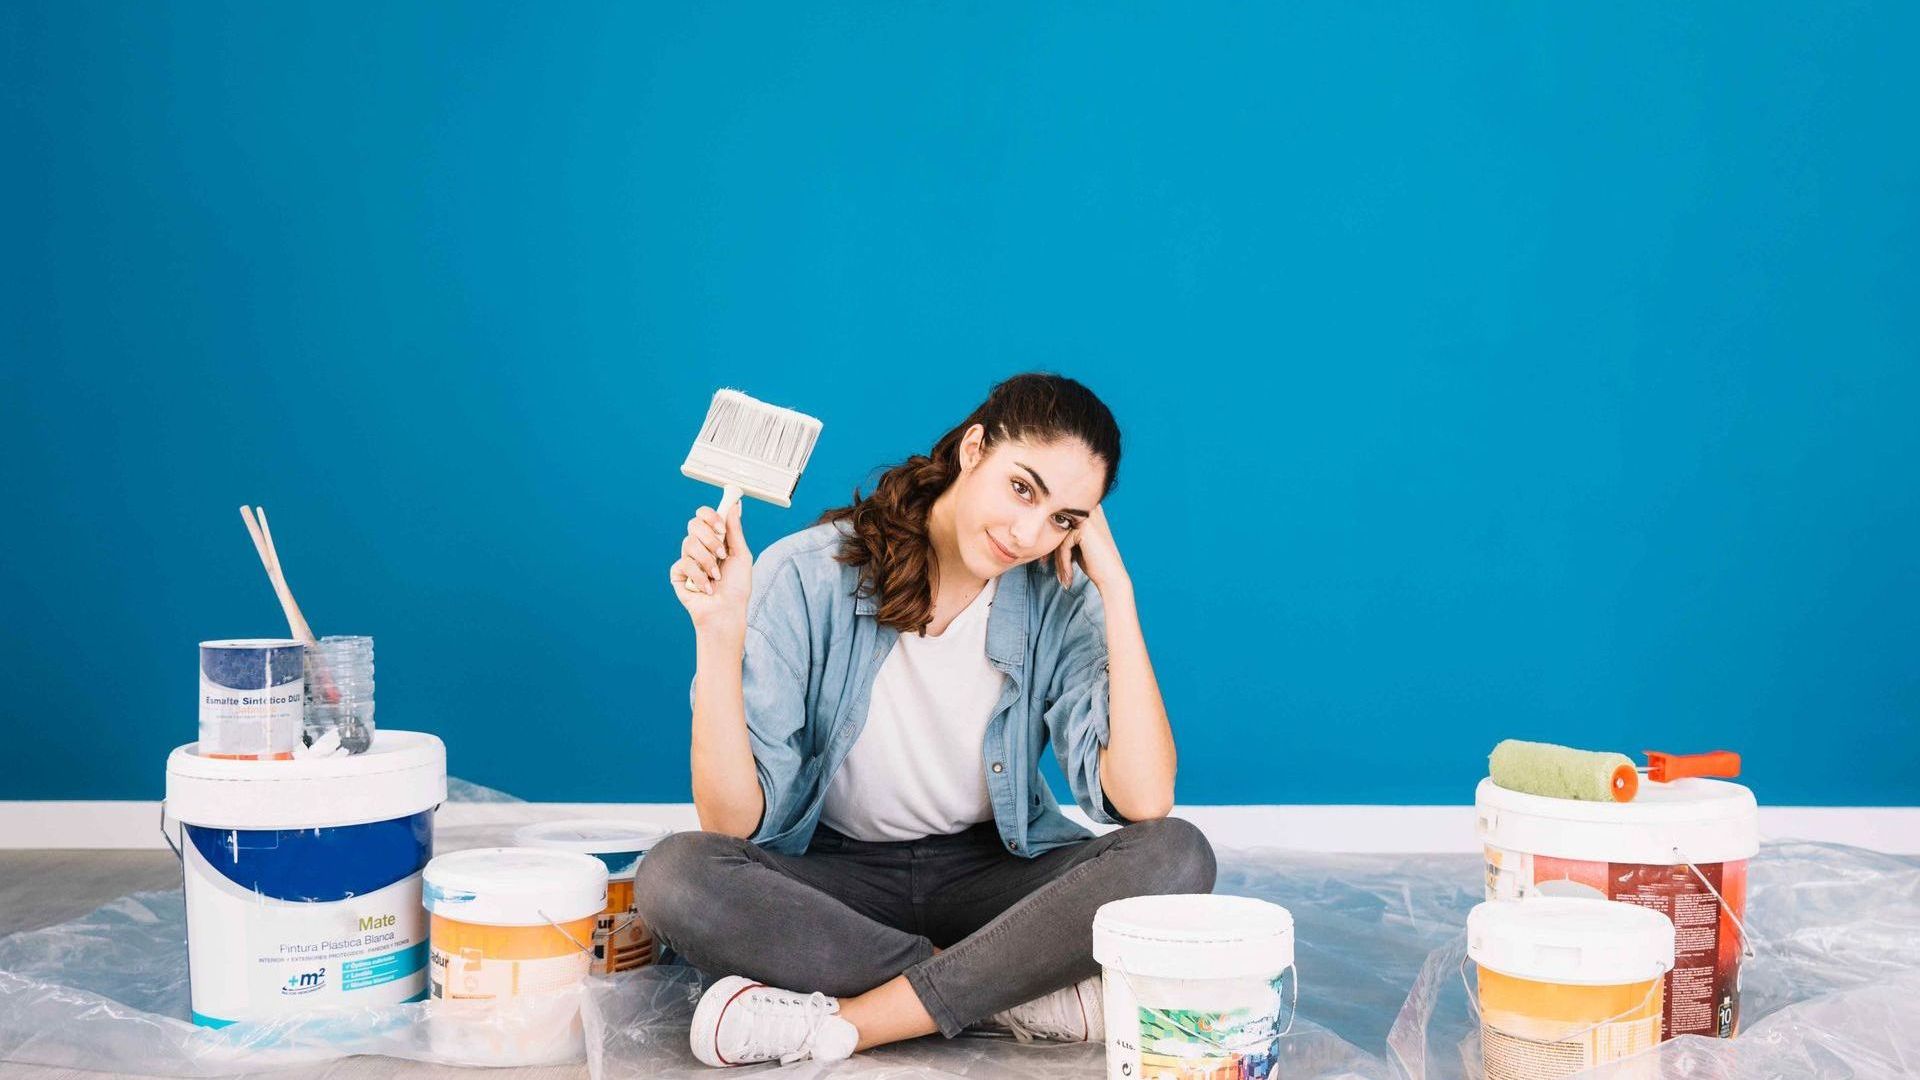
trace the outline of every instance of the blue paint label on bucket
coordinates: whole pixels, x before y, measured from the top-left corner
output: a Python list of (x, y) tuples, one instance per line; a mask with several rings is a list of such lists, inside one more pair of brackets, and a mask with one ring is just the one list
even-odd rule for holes
[(395, 1004), (415, 999), (426, 989), (427, 921), (421, 902), (421, 874), (431, 854), (432, 812), (346, 827), (287, 830), (238, 830), (182, 825), (191, 992), (195, 1022), (206, 1026), (335, 1008)]

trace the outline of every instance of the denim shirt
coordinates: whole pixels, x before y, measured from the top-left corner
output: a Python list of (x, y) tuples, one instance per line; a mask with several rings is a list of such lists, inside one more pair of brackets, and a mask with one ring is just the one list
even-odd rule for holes
[[(746, 722), (764, 799), (764, 814), (752, 842), (787, 855), (804, 853), (816, 827), (826, 792), (865, 724), (874, 680), (899, 634), (878, 624), (874, 599), (857, 597), (858, 570), (834, 559), (847, 526), (838, 522), (816, 525), (771, 544), (755, 561), (742, 671)], [(1097, 589), (1079, 572), (1071, 588), (1062, 588), (1047, 559), (1015, 567), (1002, 575), (988, 616), (986, 653), (1006, 681), (984, 736), (980, 759), (998, 831), (1007, 850), (1025, 858), (1089, 837), (1088, 831), (1065, 817), (1038, 768), (1041, 756), (1050, 742), (1075, 799), (1092, 820), (1105, 824), (1124, 824), (1100, 788), (1099, 753), (1108, 741), (1108, 661), (1103, 610)]]

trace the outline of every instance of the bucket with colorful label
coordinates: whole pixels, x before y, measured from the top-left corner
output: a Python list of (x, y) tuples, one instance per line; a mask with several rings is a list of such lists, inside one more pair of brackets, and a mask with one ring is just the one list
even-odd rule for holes
[[(1205, 894), (1132, 897), (1100, 906), (1093, 924), (1094, 957), (1103, 967), (1108, 1080), (1262, 1080), (1275, 1074), (1281, 1038), (1290, 1030), (1298, 993), (1298, 976), (1285, 977), (1295, 967), (1293, 918), (1285, 908), (1254, 898)], [(1283, 989), (1291, 981), (1290, 1000), (1283, 1000)]]
[(1642, 782), (1632, 803), (1592, 802), (1516, 793), (1483, 779), (1476, 792), (1477, 830), (1486, 855), (1486, 899), (1570, 896), (1620, 900), (1666, 914), (1677, 932), (1678, 951), (1664, 990), (1663, 1038), (1692, 1034), (1729, 1038), (1739, 1031), (1740, 962), (1752, 947), (1744, 931), (1747, 861), (1758, 852), (1758, 810), (1752, 792), (1740, 784), (1693, 778), (1667, 783)]
[(169, 837), (183, 863), (190, 991), (193, 1022), (211, 1027), (315, 1011), (389, 1005), (426, 996), (427, 925), (420, 907), (422, 872), (431, 855), (433, 811), (446, 797), (444, 745), (431, 734), (384, 730), (363, 756), (316, 760), (230, 760), (201, 756), (196, 743), (180, 747), (168, 757), (164, 811)]
[(1675, 926), (1662, 913), (1630, 904), (1593, 898), (1535, 898), (1484, 902), (1469, 913), (1467, 958), (1476, 965), (1485, 1080), (1553, 1080), (1650, 1050), (1661, 1041), (1662, 985), (1675, 960)]
[(667, 828), (642, 822), (596, 819), (559, 821), (533, 824), (519, 829), (514, 839), (518, 846), (579, 852), (592, 856), (606, 865), (609, 875), (606, 907), (599, 915), (594, 928), (590, 974), (608, 975), (650, 964), (654, 958), (654, 943), (634, 905), (634, 881), (636, 870), (648, 850), (673, 831)]
[(538, 848), (482, 848), (438, 856), (426, 867), (423, 900), (430, 919), (430, 995), (437, 1003), (430, 1019), (430, 1041), (436, 1055), (463, 1064), (496, 1065), (555, 1064), (579, 1059), (584, 1052), (579, 992), (589, 970), (594, 926), (607, 904), (608, 867), (596, 858), (580, 853)]

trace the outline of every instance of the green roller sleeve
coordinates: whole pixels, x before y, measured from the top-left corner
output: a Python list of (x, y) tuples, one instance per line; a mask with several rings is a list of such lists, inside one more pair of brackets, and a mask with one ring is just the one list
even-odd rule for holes
[(1496, 785), (1509, 790), (1548, 797), (1603, 802), (1628, 802), (1633, 798), (1638, 788), (1638, 774), (1629, 758), (1619, 753), (1586, 751), (1556, 745), (1508, 739), (1497, 744), (1489, 757), (1489, 775)]

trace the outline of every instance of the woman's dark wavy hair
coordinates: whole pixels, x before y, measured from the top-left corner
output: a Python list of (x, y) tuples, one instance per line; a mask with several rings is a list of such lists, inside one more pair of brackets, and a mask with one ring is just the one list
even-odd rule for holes
[(840, 563), (861, 568), (858, 595), (876, 599), (878, 622), (902, 632), (924, 633), (933, 616), (934, 549), (926, 527), (931, 504), (960, 476), (959, 446), (973, 424), (983, 425), (985, 450), (1008, 438), (1042, 445), (1064, 438), (1078, 439), (1107, 465), (1102, 499), (1117, 483), (1121, 452), (1120, 432), (1109, 409), (1083, 383), (1051, 373), (1030, 373), (1013, 376), (995, 386), (983, 403), (936, 442), (931, 451), (886, 469), (869, 497), (855, 487), (852, 504), (826, 511), (819, 522), (846, 521), (851, 527), (836, 556)]

